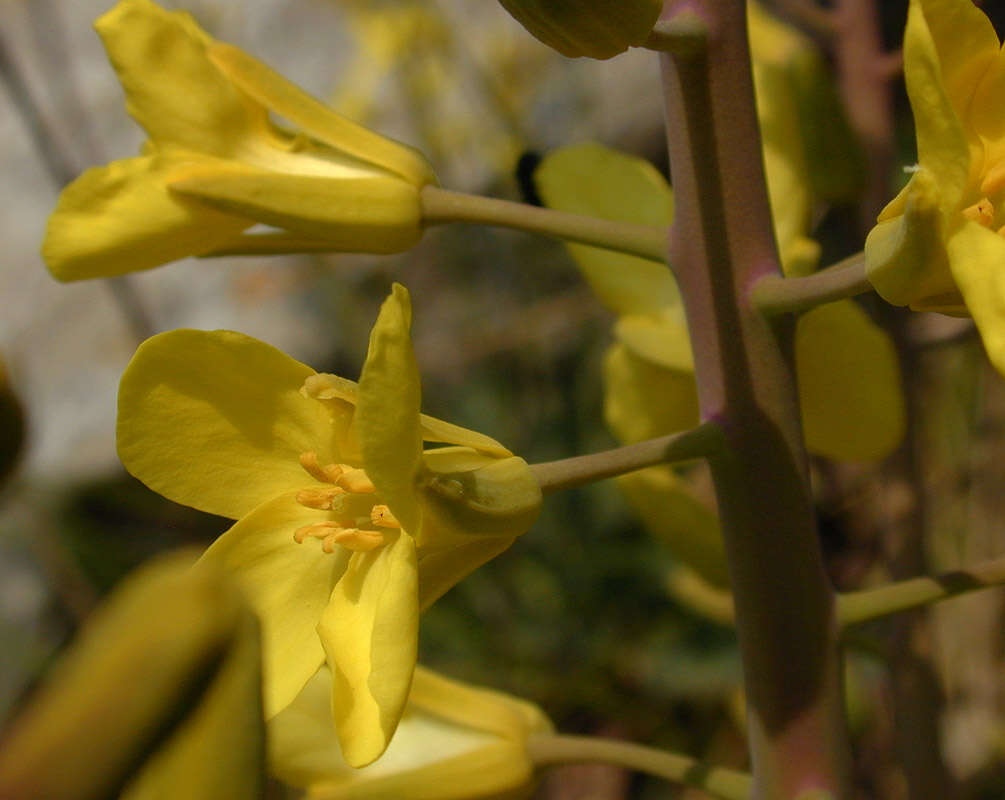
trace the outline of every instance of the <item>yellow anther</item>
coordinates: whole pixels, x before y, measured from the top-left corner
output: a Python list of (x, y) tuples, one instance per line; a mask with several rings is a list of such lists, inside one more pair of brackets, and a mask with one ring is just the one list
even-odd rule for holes
[(332, 464), (321, 466), (316, 451), (306, 451), (300, 454), (299, 459), (301, 465), (309, 474), (320, 482), (329, 483), (335, 483), (346, 469), (348, 469), (347, 465), (340, 465)]
[(387, 505), (380, 504), (372, 506), (371, 513), (371, 522), (376, 526), (386, 528), (400, 529), (400, 523), (393, 515)]
[(1005, 188), (1005, 160), (1002, 160), (993, 166), (986, 174), (981, 184), (980, 190), (984, 195), (989, 196), (996, 194), (1003, 188)]
[(308, 536), (316, 538), (325, 538), (334, 531), (341, 528), (339, 523), (332, 521), (324, 521), (303, 526), (297, 529), (293, 535), (294, 541), (301, 545)]
[(327, 486), (323, 487), (310, 488), (299, 491), (296, 496), (296, 501), (300, 504), (310, 508), (321, 510), (332, 510), (334, 501), (338, 496), (346, 494), (346, 490), (338, 486)]
[(365, 494), (376, 493), (376, 488), (363, 469), (353, 468), (347, 465), (335, 465), (344, 469), (334, 482), (348, 491), (354, 493)]
[(355, 552), (363, 552), (370, 551), (384, 545), (384, 536), (380, 531), (376, 531), (351, 528), (343, 528), (326, 537), (323, 543), (323, 548), (327, 552), (333, 552), (325, 547), (329, 540)]
[(985, 227), (990, 227), (993, 221), (995, 213), (994, 206), (986, 196), (976, 203), (962, 210), (963, 216)]

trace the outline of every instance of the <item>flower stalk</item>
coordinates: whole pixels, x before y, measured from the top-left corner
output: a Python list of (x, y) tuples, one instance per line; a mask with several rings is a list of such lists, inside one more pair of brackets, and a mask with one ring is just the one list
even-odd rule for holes
[(676, 203), (669, 253), (685, 305), (694, 353), (701, 418), (717, 420), (724, 433), (724, 452), (710, 458), (730, 568), (747, 695), (749, 744), (753, 760), (754, 798), (790, 798), (813, 790), (849, 797), (849, 750), (843, 714), (834, 594), (823, 568), (808, 478), (807, 458), (800, 428), (792, 360), (793, 320), (782, 318), (769, 321), (752, 302), (749, 289), (764, 275), (780, 275), (765, 185), (746, 34), (745, 3), (734, 0), (700, 0), (684, 5), (671, 1), (664, 6), (663, 19), (672, 20), (680, 13), (697, 13), (708, 26), (707, 50), (688, 54), (661, 54), (670, 160)]
[(763, 314), (770, 316), (791, 312), (800, 312), (822, 304), (848, 298), (871, 291), (872, 287), (866, 278), (864, 254), (859, 252), (821, 271), (802, 277), (785, 278), (779, 275), (768, 274), (760, 278), (754, 285), (751, 292), (751, 303)]
[(461, 193), (427, 184), (420, 193), (422, 220), (425, 225), (452, 223), (472, 223), (511, 228), (604, 248), (641, 257), (653, 261), (664, 262), (666, 255), (666, 230), (660, 227), (612, 221), (515, 202)]

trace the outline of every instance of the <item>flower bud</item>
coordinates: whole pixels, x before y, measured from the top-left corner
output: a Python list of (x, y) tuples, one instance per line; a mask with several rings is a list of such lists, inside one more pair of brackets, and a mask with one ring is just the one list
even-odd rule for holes
[(10, 728), (0, 747), (0, 797), (24, 800), (71, 800), (116, 796), (127, 798), (173, 797), (195, 800), (259, 797), (263, 787), (264, 746), (258, 623), (228, 579), (205, 563), (191, 568), (191, 555), (167, 556), (133, 574), (94, 616), (36, 696)]
[(533, 35), (541, 41), (569, 57), (587, 56), (599, 59), (608, 59), (624, 51), (630, 46), (641, 46), (649, 36), (662, 8), (662, 0), (500, 0), (502, 6)]

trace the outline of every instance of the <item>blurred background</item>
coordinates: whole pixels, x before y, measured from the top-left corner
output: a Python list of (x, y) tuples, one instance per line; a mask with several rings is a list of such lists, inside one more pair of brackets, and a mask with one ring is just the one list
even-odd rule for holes
[[(138, 343), (153, 333), (180, 327), (235, 329), (267, 341), (319, 370), (357, 378), (372, 322), (392, 280), (412, 291), (425, 412), (490, 434), (533, 463), (616, 445), (603, 423), (601, 367), (614, 319), (589, 292), (562, 244), (511, 232), (465, 225), (431, 230), (416, 249), (394, 258), (340, 255), (192, 260), (112, 281), (58, 285), (37, 256), (47, 217), (61, 187), (87, 166), (135, 154), (144, 136), (125, 114), (121, 90), (90, 25), (107, 0), (4, 0), (0, 6), (0, 189), (3, 193), (0, 346), (6, 381), (0, 404), (0, 467), (7, 471), (0, 502), (0, 720), (12, 715), (95, 604), (126, 572), (153, 554), (183, 544), (207, 544), (230, 523), (162, 500), (124, 473), (114, 453), (117, 379)], [(451, 675), (519, 694), (540, 704), (561, 729), (652, 742), (743, 769), (738, 653), (729, 623), (674, 589), (677, 566), (665, 544), (645, 531), (612, 481), (550, 497), (532, 532), (448, 594), (422, 620), (421, 660)], [(593, 140), (648, 158), (666, 172), (658, 72), (652, 54), (633, 51), (606, 62), (563, 59), (530, 37), (495, 3), (470, 0), (193, 0), (184, 5), (213, 36), (244, 48), (353, 119), (423, 150), (446, 188), (533, 201), (530, 173), (537, 157), (562, 144)], [(843, 589), (952, 568), (1005, 553), (1005, 383), (991, 371), (969, 322), (895, 312), (867, 298), (864, 307), (893, 332), (901, 350), (912, 421), (906, 446), (885, 465), (813, 464), (824, 546), (834, 582)], [(995, 589), (858, 631), (849, 643), (849, 695), (862, 797), (1005, 797), (1005, 680), (1001, 592)], [(915, 158), (910, 114), (896, 64), (907, 3), (898, 1), (855, 4), (874, 14), (890, 64), (883, 83), (889, 127), (861, 131), (873, 171), (855, 204), (819, 210), (815, 234), (824, 247), (824, 265), (861, 249), (863, 226)], [(554, 769), (538, 792), (548, 798), (699, 797), (611, 767)], [(775, 5), (820, 41), (839, 81), (849, 73), (840, 45), (814, 25), (813, 4), (790, 0)], [(841, 84), (856, 125), (854, 81)]]

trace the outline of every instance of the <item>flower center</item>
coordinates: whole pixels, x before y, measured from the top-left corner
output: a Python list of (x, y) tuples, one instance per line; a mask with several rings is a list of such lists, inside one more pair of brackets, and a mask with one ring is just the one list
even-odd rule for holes
[(400, 524), (386, 505), (373, 502), (376, 489), (363, 469), (344, 464), (321, 465), (314, 450), (300, 454), (299, 460), (306, 472), (324, 485), (301, 490), (296, 496), (297, 502), (309, 508), (333, 512), (336, 518), (302, 526), (295, 531), (293, 538), (300, 545), (308, 538), (320, 539), (323, 552), (333, 553), (337, 544), (357, 553), (372, 550), (385, 544), (383, 529), (400, 529)]

